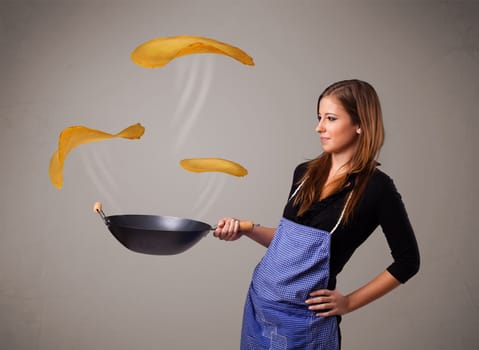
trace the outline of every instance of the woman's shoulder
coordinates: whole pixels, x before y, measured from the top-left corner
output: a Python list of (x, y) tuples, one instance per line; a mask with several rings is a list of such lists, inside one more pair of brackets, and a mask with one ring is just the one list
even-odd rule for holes
[(372, 179), (375, 181), (380, 182), (391, 182), (392, 180), (391, 176), (382, 170), (378, 167), (376, 167), (372, 175)]
[(385, 192), (383, 191), (388, 191), (397, 192), (396, 187), (392, 178), (392, 177), (382, 170), (377, 167), (373, 173), (370, 178), (368, 185), (371, 189), (380, 191)]
[(367, 181), (362, 198), (362, 206), (365, 208), (374, 208), (378, 210), (383, 210), (380, 208), (384, 207), (385, 203), (396, 203), (401, 197), (397, 190), (395, 186), (392, 178), (385, 172), (377, 168), (374, 171), (370, 176)]
[(294, 178), (297, 179), (302, 177), (307, 170), (308, 166), (308, 165), (310, 161), (305, 161), (297, 165), (294, 171)]

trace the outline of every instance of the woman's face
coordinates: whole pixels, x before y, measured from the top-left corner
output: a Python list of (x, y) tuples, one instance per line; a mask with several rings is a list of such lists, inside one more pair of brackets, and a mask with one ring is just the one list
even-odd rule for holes
[(335, 155), (343, 155), (349, 157), (348, 160), (353, 156), (356, 149), (360, 130), (359, 125), (353, 123), (351, 116), (346, 111), (335, 97), (331, 95), (322, 98), (319, 105), (318, 116), (319, 121), (316, 130), (319, 133), (323, 151)]

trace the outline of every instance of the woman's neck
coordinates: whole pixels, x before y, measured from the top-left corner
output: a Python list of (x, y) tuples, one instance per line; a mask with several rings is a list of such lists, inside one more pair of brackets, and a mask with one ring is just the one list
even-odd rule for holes
[(331, 156), (331, 165), (329, 177), (335, 177), (342, 174), (347, 173), (350, 169), (349, 162), (350, 164), (351, 156), (349, 155), (343, 154), (339, 155), (333, 154)]

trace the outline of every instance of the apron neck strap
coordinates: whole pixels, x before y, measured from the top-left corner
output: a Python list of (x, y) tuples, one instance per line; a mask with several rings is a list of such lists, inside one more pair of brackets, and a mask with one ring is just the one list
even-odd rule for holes
[(288, 200), (288, 202), (292, 200), (291, 199), (295, 198), (294, 197), (301, 188), (305, 182), (307, 180), (305, 179), (304, 179), (295, 190)]
[(348, 205), (353, 193), (353, 189), (349, 194), (345, 203), (343, 207), (342, 211), (338, 220), (336, 224), (331, 231), (330, 234), (333, 234), (334, 232), (340, 224), (344, 216), (345, 211)]

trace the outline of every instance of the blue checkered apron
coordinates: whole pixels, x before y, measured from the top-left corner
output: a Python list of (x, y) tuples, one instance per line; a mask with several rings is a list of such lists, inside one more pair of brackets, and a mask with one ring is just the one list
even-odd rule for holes
[(337, 317), (320, 317), (308, 309), (304, 301), (308, 298), (310, 291), (327, 288), (329, 277), (330, 233), (319, 229), (301, 225), (287, 219), (282, 218), (268, 249), (260, 262), (255, 268), (245, 304), (242, 329), (241, 350), (285, 350), (294, 349), (335, 350), (339, 349), (339, 339)]

